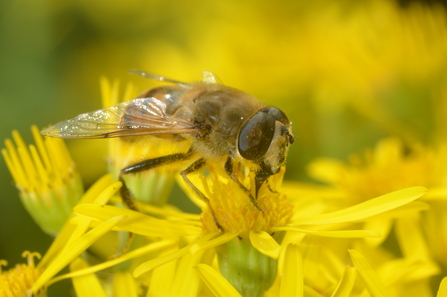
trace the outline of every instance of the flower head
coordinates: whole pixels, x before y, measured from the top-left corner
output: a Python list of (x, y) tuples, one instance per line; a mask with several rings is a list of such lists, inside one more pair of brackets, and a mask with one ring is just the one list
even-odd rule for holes
[(378, 142), (375, 148), (367, 150), (362, 154), (352, 154), (347, 164), (333, 159), (323, 158), (314, 161), (309, 167), (310, 175), (317, 179), (330, 185), (344, 193), (344, 197), (350, 203), (354, 203), (393, 191), (413, 186), (423, 186), (436, 191), (435, 195), (439, 195), (439, 190), (446, 186), (447, 172), (445, 165), (447, 161), (447, 152), (444, 146), (433, 148), (416, 144), (408, 148), (397, 138), (387, 138)]
[[(208, 169), (209, 176), (205, 176), (202, 171), (198, 173), (187, 175), (191, 182), (198, 187), (206, 197), (210, 197), (210, 208), (206, 206), (183, 180), (178, 178), (180, 184), (191, 200), (203, 209), (202, 218), (202, 225), (204, 234), (207, 234), (219, 231), (217, 224), (227, 233), (238, 234), (239, 237), (248, 238), (249, 232), (259, 232), (263, 231), (268, 232), (273, 227), (286, 225), (291, 218), (293, 213), (293, 206), (288, 200), (286, 196), (278, 191), (281, 185), (284, 173), (284, 169), (278, 174), (271, 176), (258, 192), (256, 203), (262, 211), (259, 210), (249, 198), (246, 193), (231, 180), (223, 169), (220, 163), (208, 165)], [(255, 178), (253, 173), (246, 170), (241, 170), (236, 173), (238, 178), (245, 187), (249, 189), (254, 189)]]
[[(213, 259), (217, 259), (220, 272), (242, 295), (250, 292), (255, 296), (262, 296), (270, 287), (277, 288), (274, 283), (282, 281), (277, 276), (278, 259), (283, 264), (286, 247), (292, 243), (296, 244), (302, 242), (303, 237), (298, 234), (331, 238), (354, 238), (377, 237), (378, 233), (367, 230), (349, 230), (347, 223), (366, 222), (369, 218), (397, 208), (417, 199), (425, 193), (425, 188), (416, 187), (394, 192), (351, 207), (330, 213), (318, 212), (314, 215), (300, 216), (294, 213), (300, 211), (281, 192), (282, 173), (271, 177), (267, 183), (261, 188), (258, 202), (263, 212), (256, 208), (245, 193), (232, 181), (224, 178), (217, 166), (209, 166), (207, 175), (200, 172), (191, 174), (190, 180), (205, 194), (209, 196), (210, 204), (208, 205), (194, 196), (191, 190), (184, 186), (191, 197), (203, 210), (201, 218), (202, 232), (197, 233), (198, 218), (167, 209), (158, 211), (158, 217), (162, 216), (163, 220), (156, 219), (150, 215), (140, 214), (114, 207), (99, 207), (92, 205), (77, 206), (74, 213), (102, 222), (119, 214), (126, 214), (129, 219), (120, 224), (120, 229), (143, 235), (153, 236), (167, 239), (176, 234), (181, 237), (177, 244), (168, 248), (156, 258), (140, 264), (134, 271), (134, 277), (149, 280), (159, 273), (166, 276), (166, 265), (170, 265), (170, 284), (180, 281), (179, 277), (187, 273), (193, 275), (193, 271), (181, 270), (191, 266), (187, 263), (205, 264), (213, 267)], [(159, 284), (151, 287), (152, 294), (166, 294), (176, 292)], [(252, 178), (248, 170), (246, 176), (242, 175), (242, 181), (248, 184)], [(258, 286), (260, 278), (265, 286)], [(199, 285), (196, 279), (191, 285)], [(143, 212), (150, 208), (142, 207)], [(205, 279), (209, 274), (202, 274)]]
[(19, 191), (19, 195), (24, 206), (36, 222), (47, 234), (56, 235), (62, 227), (71, 213), (72, 208), (79, 200), (83, 193), (83, 184), (74, 164), (63, 141), (59, 139), (49, 138), (43, 139), (36, 126), (32, 126), (32, 131), (36, 145), (30, 145), (27, 147), (17, 130), (12, 132), (15, 143), (8, 139), (5, 141), (6, 149), (2, 149), (2, 153), (10, 172)]
[[(39, 253), (33, 253), (26, 251), (21, 255), (27, 258), (27, 264), (18, 264), (13, 268), (7, 271), (2, 271), (1, 266), (8, 263), (4, 260), (0, 261), (0, 296), (11, 297), (28, 297), (30, 289), (41, 273), (41, 269), (37, 268), (34, 262), (34, 257), (40, 259), (41, 257)], [(41, 296), (45, 296), (44, 291), (46, 290), (42, 290), (36, 291), (34, 295), (36, 297)]]

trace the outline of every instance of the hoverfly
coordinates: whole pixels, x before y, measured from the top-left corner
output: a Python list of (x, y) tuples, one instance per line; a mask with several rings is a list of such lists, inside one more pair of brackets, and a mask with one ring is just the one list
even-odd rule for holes
[[(200, 198), (210, 206), (209, 199), (186, 176), (212, 162), (221, 162), (227, 174), (246, 194), (256, 208), (262, 211), (256, 201), (259, 189), (269, 176), (277, 174), (284, 165), (289, 146), (295, 141), (291, 131), (291, 124), (285, 113), (277, 108), (265, 105), (254, 97), (244, 92), (218, 83), (211, 73), (204, 71), (204, 81), (192, 83), (185, 83), (137, 70), (131, 70), (131, 72), (153, 80), (168, 82), (173, 84), (153, 88), (141, 94), (138, 98), (96, 111), (79, 115), (71, 119), (56, 124), (40, 132), (45, 136), (65, 138), (104, 138), (145, 136), (150, 135), (171, 139), (175, 141), (190, 141), (191, 145), (187, 153), (177, 153), (145, 160), (124, 168), (120, 172), (119, 179), (122, 183), (121, 196), (130, 209), (136, 209), (122, 176), (148, 170), (175, 162), (191, 160), (191, 164), (180, 173), (184, 180)], [(241, 163), (248, 166), (255, 174), (255, 195), (240, 182), (233, 169), (234, 163)]]

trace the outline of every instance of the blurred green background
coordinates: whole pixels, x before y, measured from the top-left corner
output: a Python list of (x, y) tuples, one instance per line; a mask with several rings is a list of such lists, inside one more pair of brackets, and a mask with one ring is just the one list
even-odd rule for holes
[[(445, 6), (437, 2), (347, 1), (200, 1), (130, 1), (80, 0), (60, 1), (2, 0), (0, 4), (0, 61), (1, 139), (9, 138), (13, 129), (17, 129), (29, 144), (31, 140), (30, 125), (35, 124), (42, 127), (101, 107), (99, 81), (101, 75), (120, 81), (123, 88), (130, 81), (142, 90), (153, 86), (151, 82), (127, 73), (127, 69), (138, 68), (183, 81), (199, 80), (202, 71), (212, 71), (226, 84), (252, 94), (264, 101), (284, 109), (291, 118), (296, 139), (289, 156), (286, 179), (308, 181), (306, 166), (314, 157), (325, 156), (346, 159), (350, 153), (360, 151), (375, 144), (377, 140), (390, 135), (400, 136), (407, 145), (414, 142), (431, 143), (441, 141), (446, 137), (447, 85), (447, 32)], [(3, 161), (0, 166), (2, 197), (0, 201), (0, 259), (7, 259), (11, 265), (21, 261), (22, 250), (45, 252), (51, 241), (32, 221), (21, 205), (10, 175)], [(76, 141), (67, 142), (87, 187), (105, 172), (105, 144), (100, 141)]]

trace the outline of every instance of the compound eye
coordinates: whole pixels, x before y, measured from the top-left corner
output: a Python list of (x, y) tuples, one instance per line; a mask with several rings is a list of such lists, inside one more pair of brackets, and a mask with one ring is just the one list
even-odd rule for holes
[(241, 156), (248, 160), (256, 160), (265, 155), (272, 141), (275, 130), (275, 118), (269, 114), (269, 109), (267, 108), (261, 110), (246, 122), (241, 129), (238, 139), (238, 149)]

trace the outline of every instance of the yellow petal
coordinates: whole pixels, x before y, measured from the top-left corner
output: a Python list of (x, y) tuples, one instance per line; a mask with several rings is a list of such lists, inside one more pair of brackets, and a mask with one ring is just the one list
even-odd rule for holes
[[(114, 292), (113, 296), (139, 297), (138, 290), (138, 286), (135, 279), (132, 276), (129, 272), (115, 272), (114, 274), (113, 285), (113, 292)], [(80, 296), (84, 296), (82, 295), (77, 295)], [(94, 296), (96, 295), (91, 295)]]
[(357, 270), (364, 281), (366, 285), (368, 290), (372, 296), (377, 297), (391, 297), (391, 294), (387, 290), (385, 286), (376, 273), (364, 257), (360, 253), (356, 251), (351, 249), (349, 252), (354, 265)]
[(210, 266), (203, 264), (198, 264), (195, 268), (198, 273), (203, 281), (207, 286), (214, 294), (215, 296), (220, 297), (239, 297), (241, 296), (237, 290), (220, 274)]
[[(388, 220), (396, 218), (405, 217), (416, 214), (417, 212), (426, 211), (430, 209), (430, 207), (426, 202), (418, 201), (414, 201), (409, 203), (389, 211), (374, 216), (374, 220), (378, 220), (379, 221), (384, 220)], [(369, 221), (371, 219), (367, 218), (363, 220), (359, 220), (359, 222), (365, 221)]]
[(116, 229), (119, 230), (128, 231), (137, 234), (153, 237), (161, 237), (185, 235), (194, 235), (201, 234), (201, 228), (172, 221), (158, 219), (138, 212), (123, 208), (106, 205), (88, 204), (83, 204), (75, 207), (73, 211), (77, 214), (95, 220), (104, 221), (112, 217), (119, 215), (126, 215), (128, 218), (119, 224)]
[(261, 253), (270, 257), (276, 259), (278, 258), (280, 253), (281, 247), (269, 234), (263, 231), (259, 232), (250, 231), (249, 236), (251, 244)]
[(351, 296), (351, 292), (353, 288), (356, 278), (357, 273), (355, 268), (354, 268), (350, 266), (346, 266), (343, 276), (341, 280), (333, 294), (332, 293), (331, 297), (347, 297)]
[(83, 196), (80, 201), (80, 205), (82, 203), (93, 203), (98, 196), (107, 188), (111, 186), (116, 183), (112, 174), (106, 174), (93, 184), (86, 192)]
[[(91, 192), (84, 196), (79, 204), (86, 204), (88, 199), (92, 199), (95, 204), (106, 204), (109, 200), (116, 192), (122, 185), (121, 182), (112, 182), (107, 175), (104, 179), (100, 179), (98, 187), (93, 187)], [(81, 218), (79, 221), (79, 217), (76, 217), (72, 214), (69, 218), (75, 217), (69, 222), (77, 221), (78, 224), (73, 231), (69, 239), (66, 244), (66, 246), (70, 245), (71, 243), (79, 238), (87, 231), (91, 224), (92, 220), (91, 219)], [(107, 186), (103, 189), (101, 189), (100, 186)], [(94, 197), (93, 194), (97, 194)], [(113, 216), (115, 217), (119, 215)]]
[[(45, 255), (38, 265), (39, 268), (45, 269), (50, 263), (60, 252), (64, 248), (71, 237), (73, 233), (77, 226), (70, 223), (70, 218), (65, 224), (58, 235), (53, 242)], [(90, 187), (88, 191), (84, 194), (79, 203), (83, 203), (92, 202), (102, 191), (110, 186), (114, 183), (112, 175), (108, 174), (101, 178)]]
[(112, 260), (109, 260), (93, 266), (89, 266), (88, 268), (71, 272), (63, 275), (58, 276), (52, 279), (49, 283), (53, 283), (60, 280), (73, 277), (84, 275), (90, 273), (94, 273), (116, 265), (128, 260), (157, 251), (161, 249), (164, 249), (170, 246), (175, 242), (172, 241), (164, 240), (162, 241), (158, 241), (144, 246), (131, 251), (119, 257)]
[(304, 225), (327, 224), (339, 223), (356, 221), (382, 213), (406, 204), (424, 195), (428, 191), (423, 187), (413, 187), (386, 194), (381, 196), (367, 201), (354, 206), (330, 213), (320, 215), (295, 221), (292, 225)]
[[(172, 261), (164, 264), (153, 269), (150, 277), (149, 286), (149, 292), (148, 296), (161, 296), (171, 294), (172, 290), (172, 286), (176, 274), (177, 266), (177, 261)], [(179, 250), (178, 246), (172, 246), (162, 250), (158, 256), (160, 258), (170, 254), (174, 253)]]
[[(207, 241), (203, 241), (192, 245), (190, 250), (192, 254), (208, 249), (213, 248), (217, 246), (222, 245), (239, 235), (237, 234), (230, 233), (226, 233), (214, 239), (211, 239)], [(209, 238), (211, 238), (221, 233), (212, 233), (208, 236), (215, 235)]]
[[(70, 237), (65, 244), (64, 248), (71, 245), (74, 242), (84, 235), (90, 227), (91, 223), (91, 221), (90, 219), (82, 218), (84, 220), (81, 220), (72, 232), (71, 236)], [(63, 250), (62, 248), (61, 253)]]
[[(92, 296), (105, 297), (107, 296), (98, 279), (94, 273), (84, 275), (72, 278), (73, 285), (77, 296), (86, 296), (84, 297)], [(88, 266), (86, 262), (79, 258), (76, 258), (70, 265), (70, 270), (77, 270), (87, 268)], [(125, 295), (128, 296), (130, 295)]]
[[(122, 183), (117, 181), (111, 184), (99, 194), (98, 194), (92, 202), (96, 204), (106, 204), (109, 200), (117, 191), (117, 190), (121, 188), (122, 184)], [(88, 202), (84, 202), (82, 204), (86, 203)]]
[(178, 219), (194, 221), (200, 222), (200, 214), (185, 213), (178, 210), (178, 209), (171, 205), (164, 205), (163, 207), (150, 205), (150, 204), (143, 203), (139, 203), (138, 205), (140, 209), (141, 212), (157, 216), (169, 217), (173, 217)]
[(134, 271), (133, 275), (137, 278), (155, 268), (177, 259), (189, 253), (190, 253), (191, 247), (195, 244), (199, 244), (203, 242), (206, 242), (212, 238), (215, 234), (210, 234), (198, 239), (195, 243), (188, 245), (177, 251), (157, 258), (148, 261), (138, 266)]
[(360, 238), (377, 237), (382, 236), (376, 232), (368, 230), (340, 230), (336, 231), (320, 230), (311, 230), (294, 227), (289, 227), (276, 227), (271, 230), (278, 231), (293, 231), (298, 232), (325, 237), (346, 238)]
[(425, 200), (446, 200), (447, 198), (447, 187), (445, 186), (442, 186), (438, 187), (434, 187), (429, 189), (428, 193), (424, 197)]
[(153, 259), (143, 263), (136, 268), (133, 273), (133, 277), (137, 278), (150, 271), (153, 269), (170, 262), (176, 260), (181, 257), (189, 253), (190, 247), (191, 246), (187, 246), (177, 251), (167, 255)]
[(316, 289), (310, 287), (306, 285), (304, 285), (304, 296), (309, 297), (324, 297), (323, 295), (315, 291)]
[(444, 277), (442, 280), (438, 291), (436, 297), (447, 297), (447, 277)]
[(279, 296), (282, 297), (292, 296), (303, 297), (303, 274), (302, 259), (301, 254), (297, 245), (293, 244), (289, 244), (286, 249), (284, 256), (283, 264), (283, 268), (281, 274), (281, 278), (280, 291)]
[(369, 230), (375, 230), (378, 234), (382, 235), (381, 236), (374, 238), (366, 238), (365, 241), (368, 245), (376, 247), (378, 246), (387, 238), (392, 226), (392, 220), (383, 220), (373, 219), (375, 220), (370, 220), (365, 222), (364, 225), (364, 229)]
[(56, 257), (42, 274), (37, 281), (36, 281), (31, 289), (34, 292), (38, 291), (43, 285), (61, 270), (68, 264), (72, 261), (80, 254), (84, 251), (100, 237), (110, 230), (120, 222), (125, 219), (125, 216), (119, 216), (111, 219), (101, 224), (95, 228), (91, 230), (69, 246), (64, 249), (64, 252), (56, 256)]
[(402, 259), (389, 260), (380, 267), (380, 274), (386, 285), (390, 287), (398, 283), (409, 283), (428, 279), (429, 278), (434, 275), (437, 275), (441, 272), (436, 262), (419, 260), (414, 260), (406, 258), (400, 258)]
[(176, 270), (176, 276), (173, 283), (171, 283), (172, 289), (171, 289), (175, 294), (175, 296), (196, 297), (198, 293), (201, 283), (200, 278), (194, 268), (198, 264), (203, 261), (203, 252), (199, 252), (199, 253), (187, 255), (181, 259), (178, 266)]
[(413, 259), (430, 260), (430, 253), (427, 246), (426, 240), (423, 233), (421, 229), (421, 223), (419, 217), (412, 217), (410, 218), (401, 218), (396, 220), (395, 228), (398, 241), (404, 257), (407, 257)]

